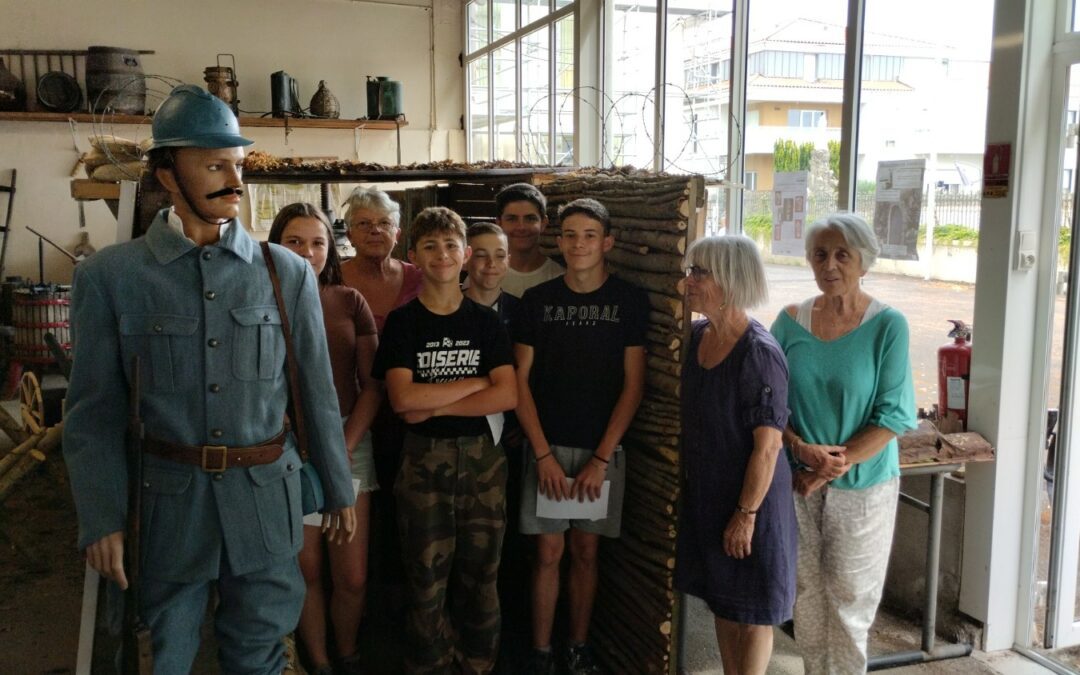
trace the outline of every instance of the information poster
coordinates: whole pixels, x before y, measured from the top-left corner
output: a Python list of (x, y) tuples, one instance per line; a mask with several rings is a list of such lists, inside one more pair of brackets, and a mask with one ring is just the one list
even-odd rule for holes
[(774, 255), (805, 257), (805, 249), (803, 235), (806, 215), (808, 184), (808, 171), (798, 171), (796, 172), (777, 172), (774, 176), (772, 207), (773, 221), (773, 237), (770, 249)]
[(873, 226), (881, 247), (881, 258), (918, 260), (917, 241), (922, 206), (925, 159), (879, 162), (877, 172)]

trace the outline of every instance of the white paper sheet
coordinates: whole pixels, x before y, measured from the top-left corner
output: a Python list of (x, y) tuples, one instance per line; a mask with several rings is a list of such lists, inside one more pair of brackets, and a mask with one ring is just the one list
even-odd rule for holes
[(498, 445), (501, 439), (505, 422), (504, 413), (500, 412), (498, 413), (490, 414), (486, 416), (489, 427), (492, 434), (493, 441), (493, 445)]
[[(594, 501), (585, 500), (580, 502), (576, 499), (558, 501), (547, 497), (537, 489), (537, 509), (536, 513), (538, 517), (558, 519), (599, 520), (607, 517), (610, 486), (610, 481), (606, 480), (602, 484), (600, 498)], [(575, 479), (566, 478), (568, 488), (572, 488)]]

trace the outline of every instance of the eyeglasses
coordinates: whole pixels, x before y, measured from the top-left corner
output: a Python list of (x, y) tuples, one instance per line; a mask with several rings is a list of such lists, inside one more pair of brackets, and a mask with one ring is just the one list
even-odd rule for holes
[(687, 277), (691, 277), (695, 282), (699, 282), (711, 277), (711, 271), (696, 265), (692, 265), (684, 270)]
[(351, 224), (351, 228), (363, 231), (379, 230), (385, 232), (390, 232), (397, 226), (390, 220), (385, 218), (377, 221), (363, 220), (358, 220)]

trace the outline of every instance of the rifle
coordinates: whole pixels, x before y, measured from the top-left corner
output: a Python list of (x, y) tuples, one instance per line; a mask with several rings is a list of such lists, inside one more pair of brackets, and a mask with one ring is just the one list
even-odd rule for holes
[(137, 354), (132, 361), (132, 374), (129, 404), (129, 418), (126, 447), (128, 463), (128, 505), (126, 529), (124, 544), (124, 565), (129, 583), (124, 598), (124, 616), (122, 638), (122, 672), (126, 675), (153, 675), (153, 654), (150, 630), (142, 621), (139, 610), (140, 602), (141, 574), (140, 566), (141, 508), (144, 428), (140, 415), (140, 362)]

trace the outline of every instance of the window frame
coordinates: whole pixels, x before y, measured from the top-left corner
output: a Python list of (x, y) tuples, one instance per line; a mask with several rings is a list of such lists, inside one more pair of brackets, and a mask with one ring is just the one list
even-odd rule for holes
[[(543, 28), (548, 27), (548, 97), (547, 164), (554, 165), (556, 154), (558, 99), (557, 67), (558, 23), (573, 16), (574, 26), (575, 87), (577, 82), (577, 56), (581, 42), (578, 28), (580, 1), (573, 0), (559, 8), (555, 5), (565, 0), (548, 0), (549, 12), (544, 16), (522, 26), (523, 6), (522, 0), (514, 0), (516, 29), (494, 41), (494, 21), (493, 0), (473, 0), (462, 4), (462, 24), (463, 48), (461, 59), (464, 76), (464, 124), (466, 155), (468, 161), (492, 161), (496, 160), (498, 134), (495, 116), (495, 84), (494, 55), (502, 48), (513, 44), (515, 52), (514, 87), (515, 131), (515, 161), (523, 161), (522, 128), (522, 44), (525, 37)], [(487, 98), (487, 116), (488, 151), (486, 157), (475, 156), (473, 150), (473, 128), (472, 91), (469, 75), (470, 65), (481, 59), (488, 59)], [(481, 2), (487, 2), (486, 25), (487, 43), (469, 52), (471, 26), (469, 22), (470, 7)], [(578, 116), (578, 104), (575, 97), (572, 114), (576, 124)]]

